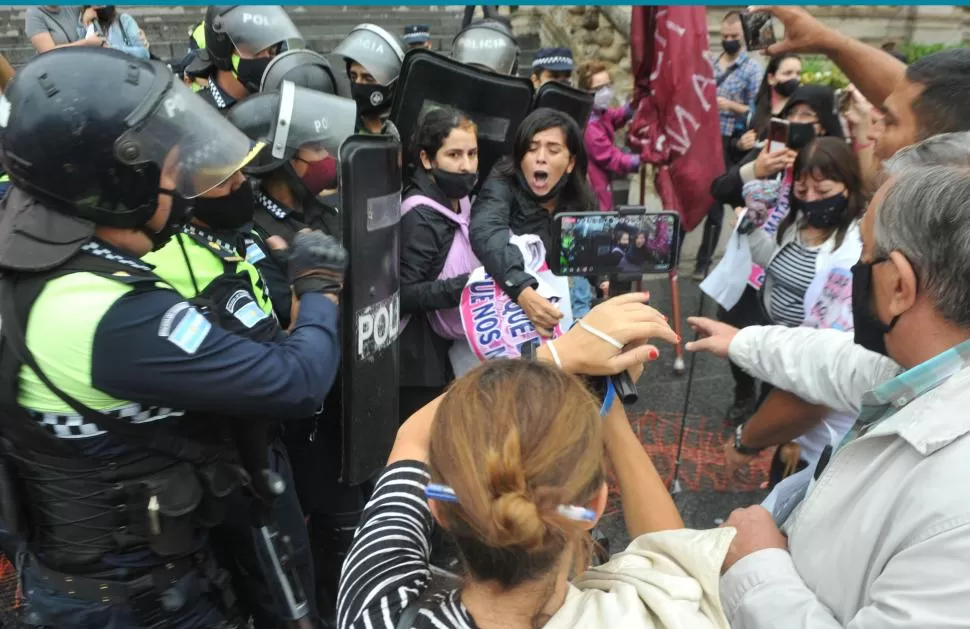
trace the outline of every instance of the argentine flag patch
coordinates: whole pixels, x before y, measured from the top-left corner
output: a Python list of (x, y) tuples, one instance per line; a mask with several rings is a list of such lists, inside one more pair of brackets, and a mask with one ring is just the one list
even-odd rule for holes
[(238, 309), (233, 314), (243, 325), (250, 329), (258, 323), (269, 316), (254, 302), (250, 302)]
[(211, 324), (203, 315), (193, 308), (188, 308), (185, 314), (168, 336), (168, 340), (188, 354), (194, 354), (202, 344), (211, 329)]
[(247, 241), (246, 256), (246, 261), (251, 264), (255, 264), (261, 261), (266, 257), (262, 249), (253, 241)]

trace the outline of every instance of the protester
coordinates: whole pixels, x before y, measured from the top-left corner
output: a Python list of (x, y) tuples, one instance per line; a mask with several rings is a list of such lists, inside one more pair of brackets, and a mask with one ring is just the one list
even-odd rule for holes
[[(768, 323), (793, 327), (805, 325), (821, 328), (851, 329), (851, 267), (859, 258), (862, 246), (857, 222), (865, 207), (865, 197), (858, 164), (847, 144), (838, 138), (819, 138), (800, 151), (794, 165), (791, 209), (779, 225), (776, 235), (768, 235), (763, 228), (755, 230), (747, 237), (754, 263), (765, 269), (766, 276), (759, 300)], [(751, 458), (767, 447), (779, 445), (772, 463), (770, 487), (789, 473), (814, 464), (825, 446), (841, 438), (848, 430), (855, 417), (833, 413), (808, 426), (790, 422), (791, 406), (785, 406), (786, 415), (774, 415), (764, 408), (744, 425), (738, 427), (726, 450), (730, 457)], [(766, 397), (763, 386), (762, 399)]]
[[(711, 56), (717, 90), (717, 104), (720, 114), (720, 125), (722, 140), (722, 150), (725, 168), (730, 168), (736, 161), (732, 151), (732, 144), (747, 130), (749, 117), (754, 113), (757, 93), (762, 79), (763, 71), (756, 61), (743, 51), (743, 32), (739, 12), (731, 11), (726, 14), (721, 24), (722, 54)], [(720, 235), (724, 210), (715, 194), (716, 203), (709, 209), (698, 250), (693, 277), (701, 280), (708, 272)]]
[(866, 99), (882, 109), (884, 117), (874, 148), (875, 157), (885, 161), (900, 149), (937, 134), (970, 130), (970, 116), (966, 116), (966, 103), (970, 101), (970, 48), (957, 48), (945, 50), (922, 57), (908, 67), (886, 52), (847, 37), (823, 24), (801, 7), (785, 6), (758, 9), (771, 12), (784, 26), (785, 38), (766, 51), (773, 55), (789, 52), (826, 54), (833, 60)]
[(479, 193), (473, 205), (470, 234), (473, 251), (488, 272), (508, 295), (520, 305), (536, 328), (548, 336), (562, 317), (562, 311), (536, 291), (538, 281), (525, 270), (523, 256), (517, 247), (510, 243), (510, 234), (534, 234), (540, 237), (548, 255), (552, 252), (553, 216), (559, 211), (592, 211), (596, 206), (585, 177), (587, 160), (580, 129), (574, 120), (566, 114), (547, 108), (540, 108), (528, 115), (516, 131), (511, 157), (503, 159), (495, 167)]
[(743, 155), (752, 149), (757, 141), (764, 138), (768, 130), (769, 122), (772, 117), (779, 117), (790, 99), (800, 85), (802, 67), (801, 58), (797, 55), (789, 53), (770, 58), (766, 67), (763, 79), (756, 95), (754, 111), (746, 132), (735, 143), (731, 150), (735, 149)]
[(44, 5), (27, 7), (25, 22), (25, 32), (38, 54), (62, 47), (86, 46), (101, 47), (106, 45), (104, 38), (94, 33), (86, 34), (81, 22), (81, 5)]
[(847, 438), (815, 468), (788, 480), (771, 513), (760, 506), (734, 512), (725, 524), (738, 530), (724, 567), (720, 594), (732, 627), (754, 629), (792, 626), (924, 628), (964, 626), (970, 582), (954, 578), (970, 560), (970, 504), (961, 483), (970, 471), (970, 423), (964, 410), (970, 402), (970, 302), (970, 133), (940, 135), (900, 152), (885, 168), (890, 178), (875, 195), (862, 221), (863, 254), (853, 271), (854, 337), (840, 331), (753, 327), (741, 330), (698, 317), (688, 321), (707, 338), (686, 345), (688, 350), (713, 352), (802, 397), (859, 416)]
[(612, 210), (614, 206), (612, 190), (610, 184), (612, 177), (628, 175), (637, 172), (640, 166), (640, 155), (626, 153), (617, 147), (615, 143), (616, 130), (629, 122), (633, 114), (632, 106), (628, 105), (621, 107), (612, 107), (615, 96), (615, 89), (610, 75), (605, 64), (599, 61), (594, 60), (581, 63), (577, 71), (578, 88), (594, 93), (593, 111), (584, 131), (584, 140), (589, 160), (588, 178), (596, 196), (601, 210), (606, 211)]
[(575, 66), (572, 51), (568, 48), (558, 47), (556, 48), (544, 48), (537, 51), (532, 64), (531, 80), (534, 88), (538, 90), (545, 83), (553, 81), (570, 84)]
[[(658, 358), (657, 348), (637, 344), (654, 338), (676, 343), (678, 339), (661, 314), (644, 305), (645, 293), (621, 296), (594, 308), (579, 326), (539, 350), (539, 361), (509, 360), (488, 363), (460, 379), (442, 396), (411, 417), (402, 427), (356, 537), (342, 575), (338, 628), (435, 626), (441, 629), (476, 627), (577, 627), (710, 628), (727, 626), (716, 601), (716, 579), (732, 530), (684, 531), (674, 503), (632, 428), (621, 403), (613, 403), (600, 417), (600, 403), (573, 374), (615, 373), (629, 367), (636, 381), (644, 361)], [(628, 531), (634, 542), (606, 565), (586, 570), (570, 584), (571, 574), (585, 570), (592, 543), (588, 532), (606, 509), (605, 453), (620, 485)], [(428, 557), (431, 531), (435, 521), (453, 537), (467, 572), (463, 585), (426, 598), (431, 579)], [(586, 329), (631, 347), (624, 353)]]
[(439, 395), (462, 369), (458, 353), (474, 365), (478, 362), (468, 345), (458, 306), (470, 272), (480, 265), (472, 250), (468, 234), (471, 209), (470, 194), (478, 179), (478, 154), (477, 127), (465, 115), (450, 107), (430, 111), (421, 121), (411, 145), (416, 165), (402, 203), (401, 234), (401, 310), (403, 317), (400, 335), (400, 416), (402, 421)]
[[(108, 46), (130, 55), (146, 60), (150, 58), (147, 42), (133, 17), (126, 13), (118, 13), (116, 6), (112, 5), (85, 7), (82, 17), (83, 23), (94, 25), (94, 31), (104, 39)], [(93, 14), (93, 19), (88, 20), (89, 14)]]
[(791, 167), (799, 151), (813, 138), (822, 136), (843, 138), (843, 129), (835, 110), (835, 93), (831, 87), (820, 85), (804, 85), (795, 91), (779, 116), (790, 123), (787, 147), (773, 151), (771, 144), (766, 142), (764, 148), (752, 150), (725, 173), (711, 183), (711, 194), (720, 202), (736, 207), (745, 205), (743, 190), (744, 184), (754, 180), (774, 178)]

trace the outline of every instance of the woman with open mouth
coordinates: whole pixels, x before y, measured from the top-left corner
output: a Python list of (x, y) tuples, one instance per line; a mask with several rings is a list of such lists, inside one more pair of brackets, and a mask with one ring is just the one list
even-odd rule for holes
[(592, 211), (598, 207), (586, 180), (587, 159), (581, 130), (573, 119), (563, 113), (547, 108), (540, 108), (529, 115), (518, 128), (514, 141), (512, 155), (497, 163), (473, 205), (470, 230), (471, 243), (476, 256), (496, 282), (524, 310), (540, 333), (549, 336), (562, 315), (559, 309), (536, 291), (538, 281), (525, 270), (525, 264), (519, 249), (509, 241), (511, 235), (535, 234), (541, 238), (548, 256), (553, 250), (553, 218), (556, 213), (566, 211)]

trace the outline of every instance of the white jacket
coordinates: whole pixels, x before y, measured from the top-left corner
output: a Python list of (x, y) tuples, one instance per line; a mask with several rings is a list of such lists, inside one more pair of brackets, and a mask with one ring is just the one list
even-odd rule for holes
[(733, 528), (700, 531), (683, 529), (643, 535), (634, 540), (624, 552), (614, 555), (608, 563), (585, 571), (572, 582), (564, 604), (542, 629), (730, 629), (721, 605), (718, 589), (721, 566), (735, 533)]
[[(739, 560), (721, 579), (721, 595), (732, 629), (835, 629), (944, 629), (970, 627), (970, 418), (970, 368), (964, 368), (935, 388), (913, 399), (899, 399), (896, 413), (837, 450), (783, 528), (789, 539), (789, 552), (768, 549)], [(801, 328), (753, 327), (741, 331), (730, 345), (730, 359), (754, 375), (806, 399), (844, 411), (858, 411), (866, 393), (902, 372), (895, 362), (854, 345), (851, 333)]]
[[(837, 249), (835, 233), (819, 247), (816, 259), (816, 274), (805, 295), (805, 321), (803, 325), (814, 328), (830, 328), (838, 330), (852, 330), (851, 287), (851, 267), (859, 261), (862, 248), (861, 235), (858, 221), (854, 221), (846, 231), (841, 245)], [(845, 413), (834, 409), (807, 432), (794, 440), (801, 448), (801, 457), (810, 467), (814, 466), (826, 445), (836, 445), (851, 427), (855, 418), (855, 413)], [(749, 236), (749, 244), (754, 262), (766, 268), (785, 245), (794, 241), (799, 231), (796, 224), (792, 224), (783, 235), (782, 244), (778, 244), (774, 234), (770, 235), (761, 230), (757, 230)], [(770, 283), (766, 281), (765, 290), (771, 290)]]

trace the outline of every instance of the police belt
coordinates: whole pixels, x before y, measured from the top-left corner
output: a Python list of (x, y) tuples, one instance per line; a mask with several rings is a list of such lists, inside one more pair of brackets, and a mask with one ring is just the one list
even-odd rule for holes
[[(183, 577), (196, 572), (222, 595), (222, 602), (226, 609), (233, 609), (235, 602), (229, 584), (229, 573), (218, 568), (213, 559), (203, 553), (197, 553), (191, 557), (175, 560), (154, 568), (150, 573), (129, 581), (120, 581), (65, 574), (48, 568), (31, 554), (25, 563), (32, 574), (36, 576), (42, 585), (70, 597), (104, 605), (130, 605), (141, 616), (162, 612), (176, 612), (189, 601), (173, 588)], [(202, 592), (191, 592), (187, 594), (202, 594)]]

